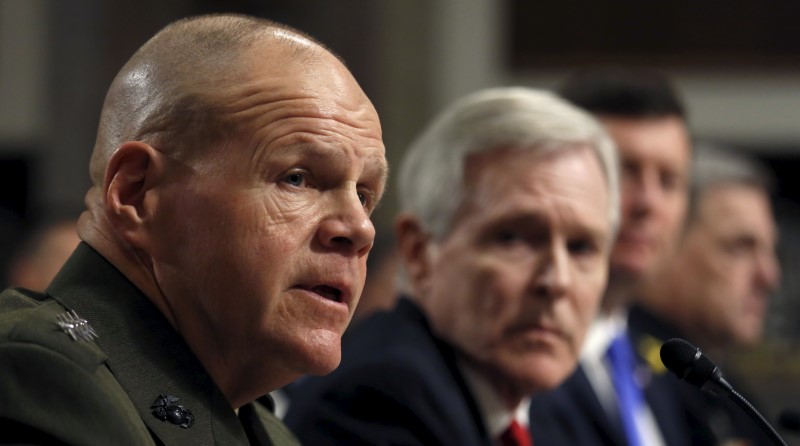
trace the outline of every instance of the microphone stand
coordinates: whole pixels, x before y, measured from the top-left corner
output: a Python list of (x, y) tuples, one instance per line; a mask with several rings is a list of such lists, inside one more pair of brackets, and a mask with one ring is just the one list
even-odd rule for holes
[(661, 348), (660, 354), (663, 364), (681, 380), (718, 396), (726, 394), (759, 425), (778, 446), (788, 446), (777, 432), (753, 406), (724, 379), (720, 370), (714, 362), (702, 354), (701, 350), (685, 340), (678, 338), (673, 338), (664, 342)]
[(731, 388), (728, 393), (731, 399), (741, 408), (746, 412), (751, 414), (757, 423), (778, 445), (787, 446), (787, 444), (770, 424), (758, 411), (755, 407), (740, 394), (735, 389)]

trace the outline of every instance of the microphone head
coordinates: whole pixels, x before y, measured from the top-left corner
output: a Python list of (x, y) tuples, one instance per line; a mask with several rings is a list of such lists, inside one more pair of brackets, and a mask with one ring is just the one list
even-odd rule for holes
[(685, 340), (678, 338), (673, 338), (666, 341), (662, 346), (660, 350), (660, 356), (665, 367), (677, 375), (680, 379), (698, 387), (702, 387), (710, 380), (715, 380), (720, 373), (716, 365), (709, 359), (703, 355), (700, 349)]

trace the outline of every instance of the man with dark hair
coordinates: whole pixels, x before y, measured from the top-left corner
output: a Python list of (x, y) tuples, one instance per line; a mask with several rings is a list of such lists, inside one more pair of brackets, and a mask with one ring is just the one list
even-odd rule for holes
[(569, 79), (559, 91), (563, 97), (594, 114), (605, 127), (618, 147), (621, 164), (621, 227), (610, 257), (609, 280), (599, 316), (592, 326), (581, 354), (580, 365), (574, 374), (557, 390), (533, 398), (531, 408), (532, 430), (537, 446), (569, 444), (591, 445), (653, 445), (686, 446), (689, 432), (667, 395), (649, 382), (651, 376), (637, 359), (627, 327), (628, 308), (634, 299), (636, 290), (668, 259), (682, 227), (687, 205), (691, 149), (683, 105), (668, 80), (655, 72), (615, 69), (584, 71)]
[(0, 442), (35, 444), (158, 445), (297, 445), (296, 440), (264, 404), (265, 395), (302, 375), (330, 373), (341, 360), (340, 342), (361, 293), (375, 230), (369, 218), (383, 192), (388, 170), (376, 110), (341, 61), (318, 43), (291, 28), (259, 18), (236, 15), (213, 15), (184, 19), (167, 26), (134, 53), (112, 83), (104, 103), (89, 171), (92, 182), (77, 229), (82, 241), (44, 294), (17, 288), (0, 293)]
[(669, 80), (658, 72), (641, 70), (634, 71), (620, 68), (607, 68), (609, 69), (580, 71), (567, 80), (559, 89), (559, 94), (569, 101), (598, 116), (625, 118), (640, 120), (646, 118), (662, 118), (671, 116), (685, 119), (685, 108)]

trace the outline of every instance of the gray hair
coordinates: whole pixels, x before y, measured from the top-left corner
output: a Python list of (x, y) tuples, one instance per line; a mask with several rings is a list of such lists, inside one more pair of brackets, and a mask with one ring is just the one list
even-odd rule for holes
[(708, 143), (696, 143), (692, 169), (689, 193), (689, 212), (686, 220), (687, 224), (691, 223), (697, 216), (698, 207), (704, 193), (715, 186), (736, 185), (743, 185), (762, 189), (767, 193), (771, 192), (774, 186), (774, 179), (768, 170), (754, 159), (732, 148)]
[(615, 234), (620, 220), (619, 200), (619, 169), (615, 145), (600, 124), (590, 115), (549, 92), (522, 87), (501, 87), (481, 90), (458, 100), (442, 111), (409, 147), (398, 173), (400, 209), (417, 216), (422, 226), (436, 239), (441, 239), (449, 232), (455, 214), (465, 198), (464, 161), (470, 155), (510, 147), (541, 152), (546, 152), (586, 146), (597, 155), (609, 187), (610, 200), (609, 217), (612, 229)]

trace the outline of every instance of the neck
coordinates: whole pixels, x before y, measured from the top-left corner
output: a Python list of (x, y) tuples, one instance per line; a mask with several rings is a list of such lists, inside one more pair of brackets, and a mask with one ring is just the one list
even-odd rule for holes
[[(206, 319), (187, 317), (179, 318), (159, 285), (149, 257), (126, 242), (106, 224), (103, 215), (86, 211), (79, 220), (78, 231), (80, 237), (120, 271), (162, 313), (169, 323), (185, 341), (211, 378), (235, 410), (267, 393), (264, 389), (278, 389), (300, 375), (289, 370), (282, 370), (281, 365), (263, 358), (269, 358), (271, 353), (259, 349), (258, 360), (252, 360), (250, 364), (240, 364), (243, 358), (252, 358), (255, 354), (244, 354), (240, 351), (230, 351), (230, 343), (224, 344), (222, 339), (214, 337)], [(252, 350), (246, 343), (241, 343), (243, 347)]]
[(78, 231), (80, 238), (86, 242), (112, 264), (136, 286), (160, 311), (174, 328), (178, 330), (172, 308), (168, 304), (154, 276), (149, 258), (141, 252), (124, 241), (116, 232), (112, 230), (104, 217), (96, 212), (86, 211), (81, 216), (78, 223)]
[(498, 398), (504, 408), (509, 411), (514, 411), (519, 405), (525, 397), (529, 396), (532, 392), (521, 392), (519, 388), (512, 383), (513, 380), (499, 373), (494, 369), (464, 356), (464, 365), (468, 367), (472, 370), (473, 375), (476, 375), (487, 384), (491, 390)]

